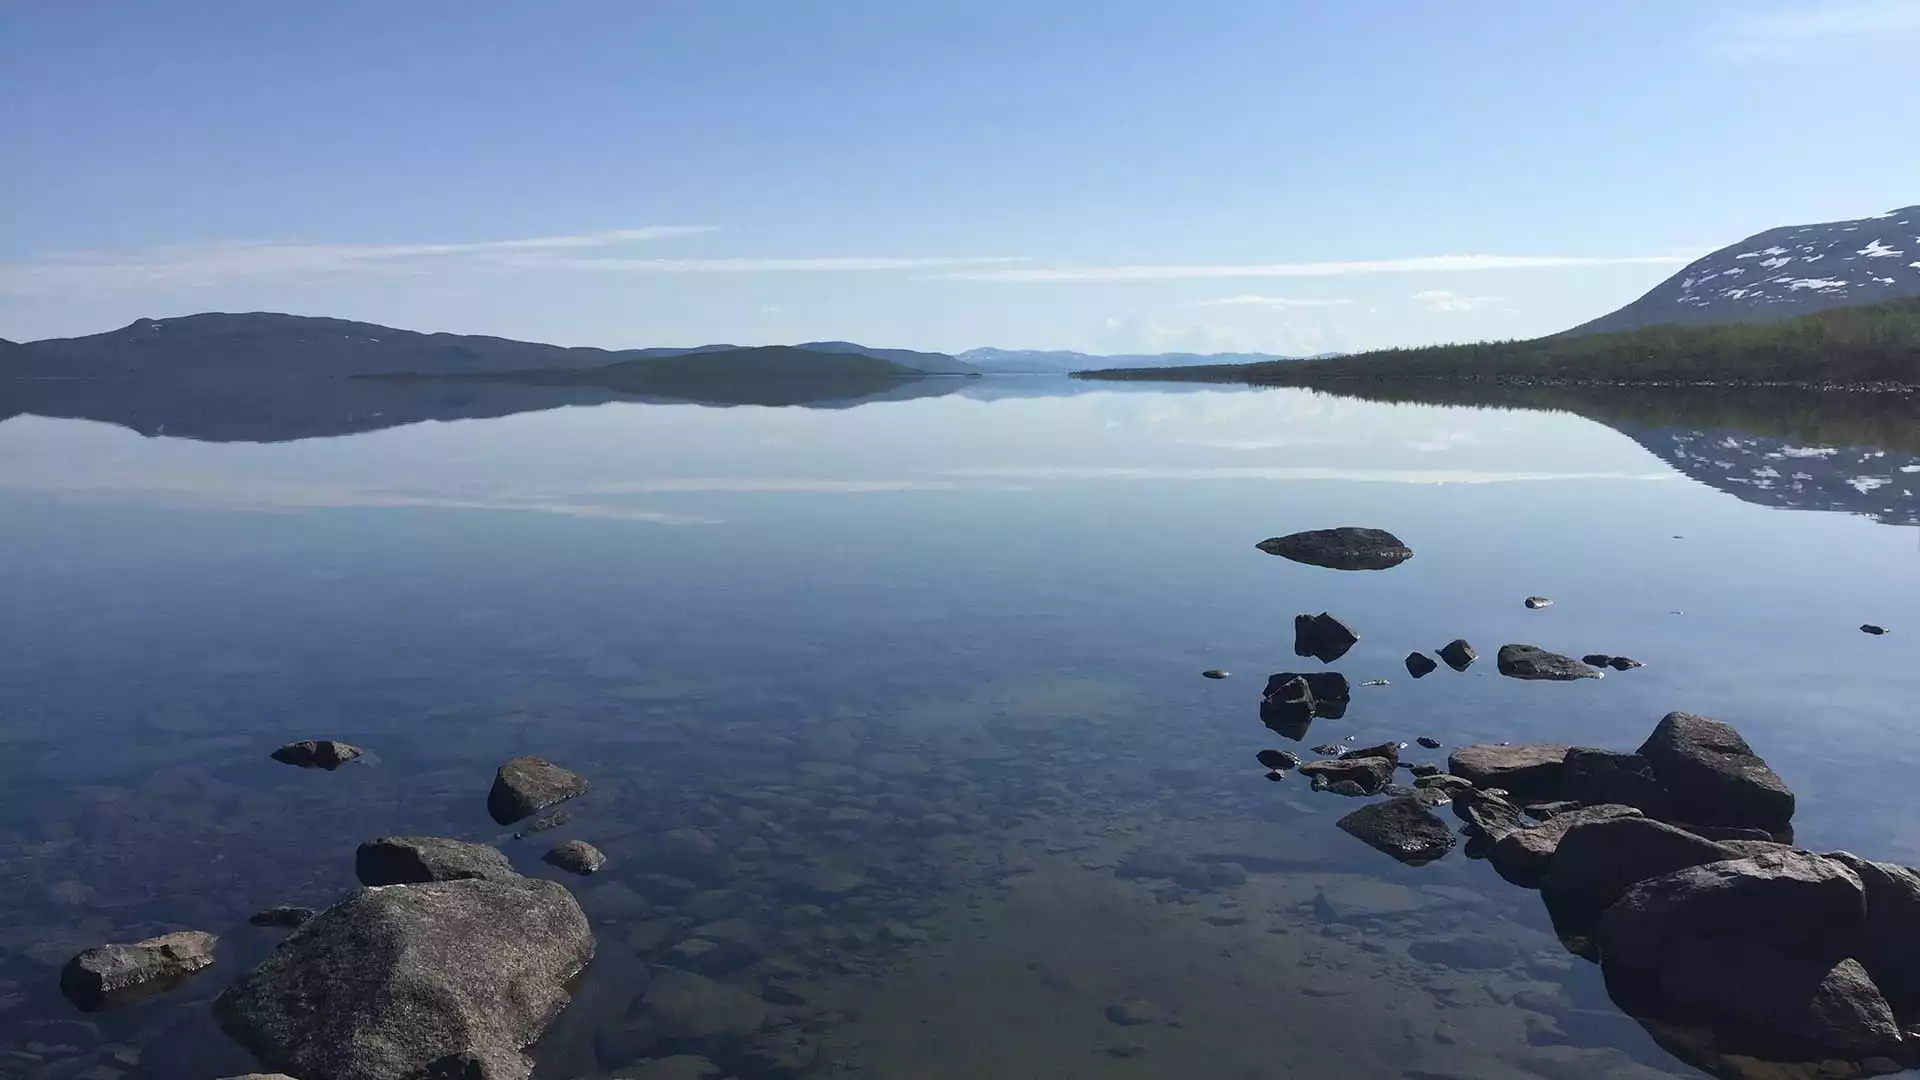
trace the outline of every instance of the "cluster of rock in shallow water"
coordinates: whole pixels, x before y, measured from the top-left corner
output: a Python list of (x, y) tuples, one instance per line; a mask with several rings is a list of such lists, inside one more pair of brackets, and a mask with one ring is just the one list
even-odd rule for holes
[[(1471, 857), (1486, 859), (1508, 882), (1540, 890), (1557, 929), (1573, 952), (1599, 963), (1614, 1000), (1652, 1024), (1702, 1025), (1744, 1050), (1802, 1060), (1844, 1059), (1839, 1075), (1888, 1072), (1920, 1065), (1920, 871), (1841, 852), (1823, 855), (1792, 847), (1793, 793), (1730, 724), (1677, 711), (1666, 716), (1634, 752), (1551, 744), (1466, 746), (1451, 752), (1445, 767), (1400, 761), (1404, 742), (1357, 748), (1327, 743), (1313, 762), (1271, 748), (1256, 755), (1275, 780), (1297, 771), (1317, 790), (1355, 797), (1384, 797), (1340, 818), (1337, 827), (1402, 862), (1420, 866), (1447, 855), (1456, 845), (1454, 830), (1434, 810), (1450, 803)], [(1315, 717), (1343, 717), (1352, 699), (1345, 677), (1331, 671), (1273, 674), (1261, 699), (1262, 718), (1273, 731), (1298, 739)], [(1505, 645), (1497, 656), (1500, 674), (1519, 679), (1569, 682), (1642, 666), (1631, 658), (1594, 653), (1577, 660), (1528, 645)], [(1296, 654), (1332, 662), (1359, 640), (1350, 627), (1324, 612), (1296, 619)], [(1353, 553), (1374, 543), (1393, 556), (1338, 568), (1381, 569), (1411, 556), (1404, 544), (1379, 530), (1328, 530), (1303, 549)], [(1477, 659), (1471, 645), (1456, 640), (1438, 652), (1458, 672)], [(1407, 657), (1408, 673), (1420, 679), (1439, 666), (1420, 652)], [(1259, 546), (1272, 553), (1300, 552), (1302, 543), (1284, 537)], [(1532, 596), (1525, 606), (1544, 609), (1552, 601)], [(1412, 785), (1395, 782), (1404, 767)]]

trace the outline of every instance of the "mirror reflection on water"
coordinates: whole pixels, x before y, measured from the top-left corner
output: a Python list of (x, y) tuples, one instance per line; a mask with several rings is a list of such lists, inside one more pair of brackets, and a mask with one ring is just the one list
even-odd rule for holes
[[(1908, 397), (1572, 390), (1331, 393), (958, 379), (787, 408), (634, 401), (580, 388), (373, 386), (197, 399), (78, 386), (8, 390), (0, 439), (0, 563), (7, 568), (0, 656), (0, 1077), (215, 1077), (251, 1067), (212, 1022), (209, 1001), (285, 935), (245, 921), (271, 905), (327, 906), (354, 886), (353, 848), (370, 837), (416, 833), (498, 843), (523, 873), (566, 881), (592, 920), (599, 952), (536, 1055), (543, 1078), (627, 1075), (634, 1062), (696, 1052), (740, 1077), (1647, 1077), (1663, 1075), (1853, 1075), (1773, 1063), (1630, 1017), (1558, 935), (1539, 899), (1459, 848), (1424, 866), (1402, 866), (1333, 826), (1363, 801), (1265, 777), (1257, 750), (1406, 741), (1406, 759), (1439, 763), (1463, 744), (1535, 741), (1632, 748), (1672, 709), (1731, 721), (1798, 795), (1797, 844), (1919, 863), (1912, 703), (1920, 697), (1920, 428)], [(221, 935), (218, 963), (167, 996), (82, 1015), (58, 995), (59, 966), (83, 947), (191, 928)], [(1265, 677), (1295, 667), (1294, 614), (1332, 611), (1361, 639), (1334, 666), (1355, 683), (1351, 707), (1290, 743), (1260, 725)], [(495, 766), (519, 753), (545, 755), (591, 779), (559, 829), (517, 839), (484, 805)], [(1263, 538), (1340, 524), (1389, 528), (1416, 556), (1389, 571), (1344, 574), (1263, 555)], [(1489, 661), (1503, 642), (1637, 657), (1646, 667), (1565, 685), (1501, 679)], [(339, 771), (288, 769), (267, 755), (296, 738), (340, 738), (369, 752)], [(664, 1034), (644, 993), (668, 969), (715, 980)], [(1473, 640), (1487, 661), (1410, 680), (1404, 656)], [(581, 879), (539, 861), (562, 839), (590, 840), (610, 863)]]

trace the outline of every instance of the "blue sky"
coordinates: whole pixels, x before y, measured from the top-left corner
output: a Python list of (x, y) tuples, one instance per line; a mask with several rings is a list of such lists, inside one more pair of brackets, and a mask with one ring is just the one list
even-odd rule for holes
[(1920, 202), (1919, 80), (1920, 0), (1674, 0), (1266, 3), (1144, 0), (546, 2), (173, 0), (0, 3), (0, 337), (32, 340), (202, 310), (279, 310), (575, 344), (635, 345), (849, 338), (887, 346), (1306, 351), (1551, 333), (1627, 302), (1692, 257), (1773, 225), (1857, 217)]

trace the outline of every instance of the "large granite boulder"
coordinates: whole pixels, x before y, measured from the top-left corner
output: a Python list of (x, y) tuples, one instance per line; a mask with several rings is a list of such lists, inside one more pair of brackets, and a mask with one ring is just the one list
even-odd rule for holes
[(1568, 832), (1580, 825), (1620, 818), (1640, 817), (1640, 811), (1628, 806), (1601, 804), (1554, 815), (1537, 825), (1512, 831), (1501, 837), (1488, 849), (1488, 861), (1508, 880), (1527, 886), (1537, 885), (1548, 872), (1561, 842)]
[(1502, 646), (1497, 655), (1497, 667), (1501, 675), (1523, 680), (1544, 681), (1570, 681), (1602, 678), (1602, 672), (1571, 657), (1546, 651), (1537, 646), (1525, 644), (1508, 644)]
[(533, 1067), (521, 1050), (535, 1042), (570, 998), (565, 984), (585, 967), (595, 950), (586, 918), (568, 890), (555, 883), (532, 880), (508, 882), (466, 879), (362, 889), (310, 920), (218, 998), (214, 1010), (227, 1031), (268, 1065), (309, 1080), (405, 1080), (433, 1069), (472, 1072), (492, 1080), (526, 1080)]
[(1618, 816), (1582, 821), (1564, 831), (1540, 887), (1545, 898), (1565, 908), (1596, 916), (1638, 882), (1688, 868), (1738, 857), (1734, 851), (1721, 844), (1644, 816)]
[(1794, 813), (1795, 795), (1733, 727), (1720, 721), (1676, 711), (1663, 719), (1639, 750), (1673, 798), (1672, 812), (1683, 820), (1712, 825), (1754, 826), (1775, 832), (1786, 827)]
[(1458, 748), (1449, 755), (1447, 772), (1471, 781), (1478, 786), (1504, 789), (1520, 799), (1554, 799), (1560, 796), (1562, 771), (1567, 753), (1572, 748), (1565, 744), (1534, 744), (1500, 745), (1478, 744)]
[(1641, 754), (1577, 747), (1567, 751), (1561, 776), (1561, 791), (1565, 798), (1587, 805), (1610, 804), (1632, 806), (1653, 817), (1667, 817), (1671, 811), (1671, 796), (1654, 772), (1651, 763)]
[(1269, 539), (1255, 545), (1263, 552), (1306, 564), (1340, 570), (1379, 570), (1394, 567), (1412, 557), (1413, 553), (1399, 538), (1384, 530), (1360, 527), (1342, 527), (1331, 529), (1306, 531)]
[(1421, 800), (1412, 796), (1401, 796), (1365, 806), (1339, 819), (1338, 827), (1373, 847), (1405, 863), (1419, 865), (1441, 858), (1454, 845), (1454, 837), (1446, 823), (1431, 812)]
[(438, 837), (416, 836), (381, 837), (362, 843), (356, 851), (356, 875), (364, 886), (380, 886), (469, 879), (504, 881), (520, 880), (505, 854), (491, 846)]
[(73, 957), (62, 969), (60, 983), (63, 995), (85, 1012), (122, 1004), (166, 991), (214, 962), (217, 937), (201, 931), (180, 931), (130, 944), (110, 944), (87, 949)]
[(487, 802), (489, 812), (500, 825), (512, 824), (548, 807), (586, 793), (590, 786), (584, 778), (541, 757), (523, 756), (509, 760), (499, 768)]

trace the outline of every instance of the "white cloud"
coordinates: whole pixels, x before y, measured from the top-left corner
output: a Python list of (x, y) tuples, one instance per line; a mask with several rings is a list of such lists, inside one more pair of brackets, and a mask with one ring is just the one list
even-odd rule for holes
[(1913, 0), (1802, 0), (1793, 4), (1764, 6), (1748, 4), (1713, 27), (1713, 46), (1722, 54), (1741, 59), (1786, 57), (1819, 48), (1881, 42), (1890, 36), (1920, 33), (1920, 2)]
[(1504, 299), (1498, 296), (1473, 296), (1461, 295), (1448, 290), (1434, 289), (1414, 293), (1412, 299), (1423, 304), (1430, 312), (1464, 312), (1481, 310)]
[(1309, 299), (1244, 294), (1198, 301), (1196, 306), (1211, 307), (1243, 307), (1279, 309), (1351, 305), (1354, 301), (1346, 298)]
[(1682, 265), (1695, 257), (1687, 255), (1656, 255), (1613, 257), (1553, 256), (1445, 255), (1389, 259), (1260, 264), (1157, 264), (1097, 266), (1069, 266), (960, 271), (933, 276), (947, 280), (1011, 282), (1110, 281), (1311, 277), (1335, 277), (1390, 273), (1466, 272), (1643, 264)]

